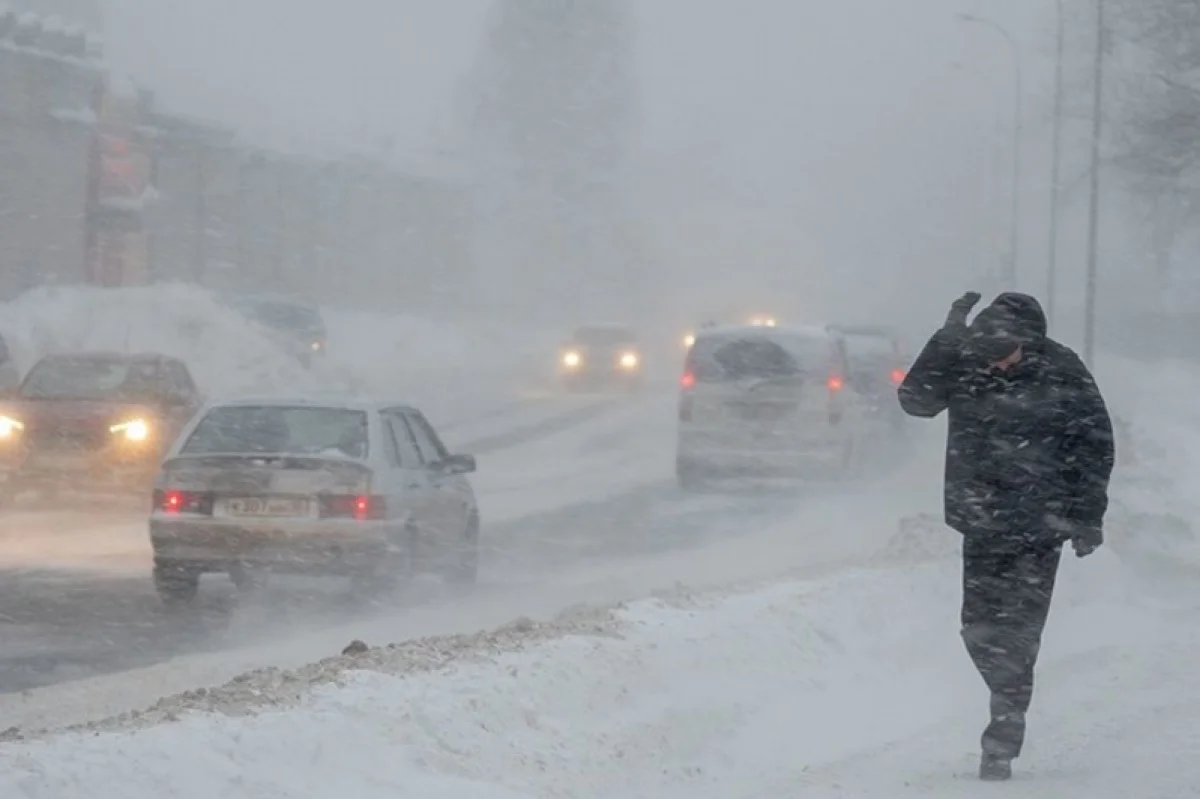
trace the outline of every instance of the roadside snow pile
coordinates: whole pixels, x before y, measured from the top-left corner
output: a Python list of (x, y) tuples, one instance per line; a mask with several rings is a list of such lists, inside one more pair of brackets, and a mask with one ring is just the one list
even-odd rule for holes
[[(490, 634), (427, 639), (335, 657), (296, 672), (260, 671), (223, 686), (166, 699), (147, 712), (39, 739), (6, 743), (0, 750), (0, 795), (148, 799), (225, 796), (492, 797), (742, 797), (786, 795), (810, 772), (907, 739), (949, 719), (979, 720), (987, 701), (957, 637), (958, 573), (952, 566), (937, 564), (917, 568), (862, 571), (815, 583), (782, 583), (735, 595), (691, 595), (684, 591), (608, 610), (581, 609), (546, 624), (522, 621)], [(1088, 681), (1127, 647), (1137, 651), (1146, 641), (1120, 638), (1128, 627), (1147, 637), (1165, 626), (1119, 605), (1111, 560), (1097, 556), (1085, 568), (1066, 566), (1059, 603), (1043, 657), (1042, 680)], [(895, 774), (889, 788), (899, 788), (905, 775)], [(1095, 690), (1108, 694), (1105, 675)]]
[(45, 353), (104, 350), (123, 352), (157, 352), (185, 359), (203, 391), (211, 395), (238, 393), (266, 393), (310, 388), (316, 379), (288, 357), (241, 316), (218, 303), (208, 292), (196, 287), (176, 284), (131, 288), (109, 289), (93, 287), (48, 287), (31, 291), (0, 307), (0, 328), (23, 372)]
[(438, 386), (490, 384), (508, 386), (521, 379), (528, 380), (538, 364), (552, 362), (553, 354), (543, 334), (515, 325), (480, 322), (467, 324), (462, 321), (323, 308), (322, 312), (329, 332), (329, 358), (347, 376), (371, 376), (373, 389), (400, 392), (409, 397), (419, 395), (430, 382)]
[(1200, 367), (1177, 359), (1145, 363), (1106, 355), (1098, 378), (1115, 415), (1129, 423), (1128, 438), (1118, 437), (1118, 462), (1113, 481), (1109, 541), (1123, 556), (1153, 562), (1156, 567), (1171, 565), (1181, 568), (1200, 569), (1200, 534), (1194, 522), (1200, 518), (1200, 495), (1193, 489), (1200, 477), (1200, 408), (1194, 400), (1200, 393)]

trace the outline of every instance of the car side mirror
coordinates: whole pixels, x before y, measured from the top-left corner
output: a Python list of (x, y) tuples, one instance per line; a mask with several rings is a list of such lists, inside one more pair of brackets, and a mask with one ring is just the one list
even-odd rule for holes
[(475, 472), (477, 467), (475, 456), (467, 454), (456, 454), (446, 458), (440, 465), (443, 472), (449, 474), (466, 474)]

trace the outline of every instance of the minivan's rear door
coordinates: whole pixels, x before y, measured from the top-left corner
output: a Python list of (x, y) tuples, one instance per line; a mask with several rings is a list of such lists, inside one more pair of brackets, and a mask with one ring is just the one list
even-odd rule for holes
[(698, 428), (708, 428), (735, 442), (768, 446), (776, 438), (785, 434), (790, 441), (798, 431), (826, 429), (830, 423), (831, 393), (838, 390), (840, 377), (832, 372), (829, 340), (824, 337), (772, 332), (747, 332), (722, 336), (701, 336), (688, 355), (685, 382), (689, 383), (686, 420)]

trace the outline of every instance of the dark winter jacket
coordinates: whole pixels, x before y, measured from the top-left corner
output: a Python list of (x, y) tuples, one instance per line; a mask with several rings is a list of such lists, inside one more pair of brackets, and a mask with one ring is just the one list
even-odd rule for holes
[[(897, 392), (904, 412), (928, 419), (948, 410), (948, 433), (944, 495), (946, 523), (964, 535), (994, 535), (1009, 539), (1051, 543), (1065, 540), (1083, 529), (1100, 530), (1107, 507), (1107, 487), (1115, 459), (1112, 428), (1106, 406), (1089, 371), (1073, 351), (1046, 336), (1046, 318), (1038, 302), (1027, 294), (1004, 293), (980, 313), (968, 328), (949, 324), (934, 334), (918, 357)], [(1006, 372), (990, 366), (1021, 346), (1022, 359)]]

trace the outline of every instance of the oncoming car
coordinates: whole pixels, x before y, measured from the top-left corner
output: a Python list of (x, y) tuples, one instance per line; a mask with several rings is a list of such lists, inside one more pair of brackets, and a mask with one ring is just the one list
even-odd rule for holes
[(472, 455), (451, 455), (421, 411), (405, 404), (250, 399), (211, 405), (200, 412), (169, 451), (155, 483), (150, 526), (156, 590), (167, 605), (187, 604), (195, 598), (202, 573), (228, 573), (240, 587), (264, 570), (350, 577), (361, 589), (391, 588), (418, 572), (433, 571), (456, 583), (474, 583), (478, 566), (479, 512), (467, 475), (476, 469)]
[(698, 487), (715, 477), (772, 476), (796, 477), (811, 474), (848, 474), (858, 466), (864, 432), (864, 401), (845, 380), (848, 366), (842, 337), (824, 328), (737, 326), (701, 331), (687, 356), (681, 381), (676, 466), (678, 481), (685, 488)]
[(264, 328), (272, 340), (286, 353), (294, 357), (304, 366), (310, 366), (314, 359), (324, 355), (327, 347), (327, 331), (321, 314), (314, 306), (287, 297), (271, 295), (241, 295), (233, 298), (230, 302), (233, 308), (250, 320)]
[(558, 366), (561, 379), (568, 388), (597, 388), (619, 386), (630, 388), (639, 386), (643, 379), (643, 356), (637, 333), (632, 328), (616, 325), (596, 325), (578, 328), (567, 344), (560, 349)]
[(8, 499), (30, 489), (56, 500), (62, 490), (99, 489), (112, 493), (134, 494), (146, 491), (152, 483), (163, 453), (203, 401), (185, 363), (160, 354), (79, 353), (46, 355), (33, 366), (10, 399), (0, 404), (0, 486)]

